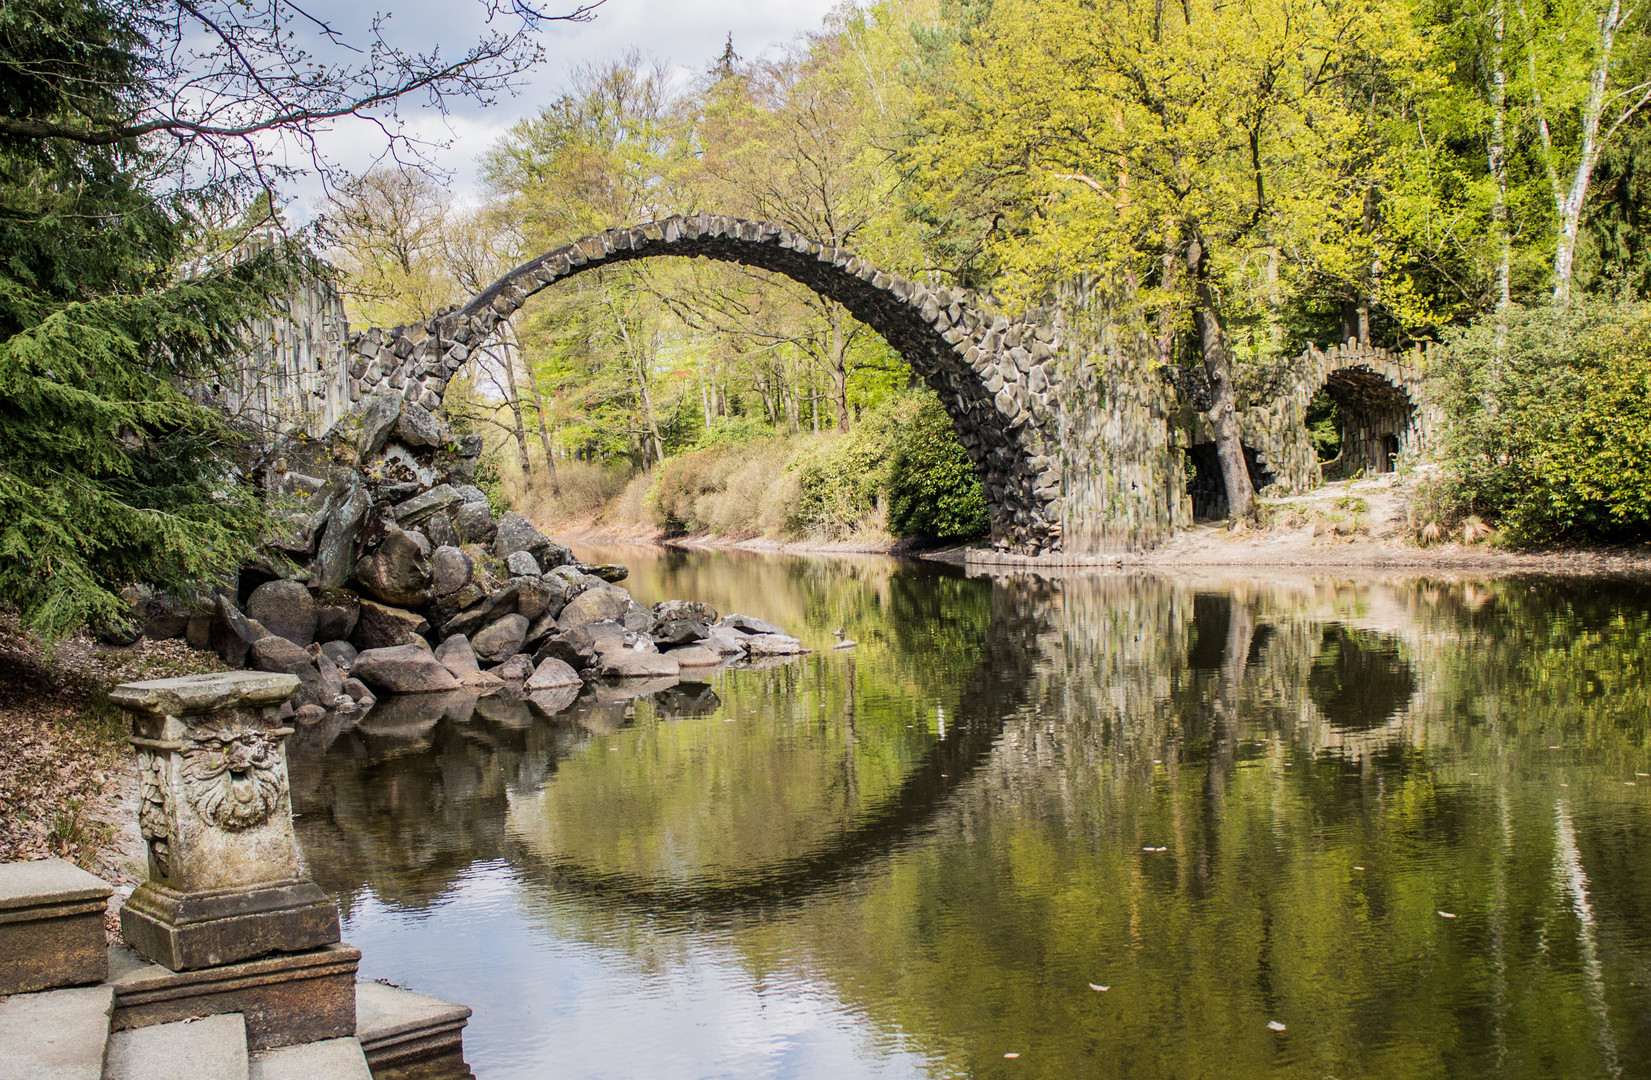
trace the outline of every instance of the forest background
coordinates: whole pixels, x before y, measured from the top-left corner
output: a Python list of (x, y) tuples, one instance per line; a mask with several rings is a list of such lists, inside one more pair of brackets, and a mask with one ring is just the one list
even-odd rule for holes
[[(1151, 365), (1200, 369), (1210, 388), (1208, 417), (1226, 459), (1238, 457), (1232, 413), (1243, 367), (1353, 336), (1393, 348), (1434, 340), (1450, 427), (1431, 481), (1414, 486), (1435, 516), (1483, 514), (1517, 542), (1651, 536), (1651, 262), (1646, 259), (1651, 64), (1646, 5), (1632, 0), (897, 0), (842, 7), (788, 50), (745, 61), (732, 43), (686, 86), (649, 58), (626, 56), (573, 73), (569, 91), (514, 127), (484, 157), (482, 197), (457, 205), (396, 121), (397, 102), (442, 111), (446, 98), (490, 99), (540, 61), (545, 27), (592, 12), (548, 13), (523, 0), (486, 0), (490, 29), (456, 53), (403, 51), (368, 27), (359, 43), (315, 29), (295, 39), (282, 3), (16, 0), (0, 8), (0, 598), (48, 639), (124, 612), (118, 589), (136, 581), (185, 594), (250, 555), (267, 525), (257, 494), (227, 483), (242, 447), (224, 420), (188, 392), (248, 348), (245, 327), (274, 309), (308, 263), (304, 231), (249, 259), (245, 239), (278, 223), (281, 188), (308, 157), (334, 192), (320, 229), (358, 326), (405, 323), (468, 296), (518, 261), (602, 229), (698, 210), (771, 220), (913, 279), (985, 290), (1010, 309), (1045, 300), (1060, 283), (1088, 277)], [(494, 492), (545, 524), (581, 520), (730, 535), (972, 537), (986, 527), (977, 481), (940, 408), (889, 346), (840, 307), (788, 282), (729, 266), (650, 260), (598, 271), (541, 294), (449, 392), (453, 414), (502, 449)], [(342, 115), (380, 124), (393, 166), (350, 177), (326, 166), (315, 136)], [(1253, 495), (1244, 469), (1224, 468), (1230, 512), (1242, 518)], [(1320, 417), (1326, 457), (1334, 453), (1334, 416)]]
[[(1478, 512), (1504, 523), (1515, 540), (1637, 536), (1651, 514), (1651, 368), (1646, 359), (1651, 62), (1643, 7), (1612, 0), (1252, 0), (1168, 5), (1121, 0), (890, 0), (842, 8), (777, 58), (743, 61), (733, 41), (691, 86), (674, 85), (666, 68), (635, 54), (576, 72), (568, 93), (517, 125), (484, 158), (482, 201), (457, 207), (436, 177), (384, 168), (346, 183), (325, 218), (357, 324), (398, 325), (467, 297), (517, 262), (596, 231), (699, 210), (777, 222), (911, 278), (987, 290), (1012, 307), (1034, 302), (1079, 275), (1105, 282), (1127, 327), (1154, 343), (1157, 362), (1202, 368), (1212, 388), (1211, 426), (1230, 425), (1237, 368), (1351, 337), (1394, 348), (1437, 340), (1456, 344), (1448, 381), (1455, 469), (1425, 492), (1431, 518)], [(986, 530), (978, 483), (938, 404), (885, 343), (838, 304), (760, 271), (651, 259), (585, 276), (535, 298), (514, 329), (449, 397), (450, 409), (501, 447), (498, 495), (539, 519), (739, 536), (967, 538)], [(1322, 415), (1324, 456), (1335, 454), (1334, 417)]]

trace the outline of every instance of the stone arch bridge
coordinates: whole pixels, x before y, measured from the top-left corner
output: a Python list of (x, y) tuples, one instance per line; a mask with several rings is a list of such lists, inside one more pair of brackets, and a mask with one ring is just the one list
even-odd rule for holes
[[(1025, 555), (1059, 552), (1075, 555), (1147, 548), (1195, 519), (1194, 489), (1185, 476), (1185, 462), (1197, 459), (1201, 432), (1191, 390), (1163, 377), (1146, 358), (1145, 342), (1124, 340), (1089, 299), (1069, 289), (1057, 304), (1011, 317), (978, 293), (925, 285), (883, 271), (846, 250), (821, 244), (775, 224), (702, 214), (606, 231), (542, 255), (510, 271), (465, 305), (410, 326), (352, 334), (347, 338), (347, 385), (338, 389), (353, 403), (390, 390), (433, 411), (441, 405), (447, 381), (534, 293), (581, 272), (637, 259), (661, 256), (700, 257), (752, 266), (789, 277), (842, 305), (885, 338), (939, 396), (982, 479), (990, 510), (992, 541), (997, 550)], [(1411, 408), (1399, 420), (1405, 450), (1420, 443), (1419, 367), (1404, 358), (1353, 346), (1325, 353), (1312, 350), (1253, 389), (1241, 422), (1261, 480), (1295, 491), (1321, 482), (1305, 421), (1307, 402), (1336, 371), (1370, 370), (1378, 381), (1395, 387)]]

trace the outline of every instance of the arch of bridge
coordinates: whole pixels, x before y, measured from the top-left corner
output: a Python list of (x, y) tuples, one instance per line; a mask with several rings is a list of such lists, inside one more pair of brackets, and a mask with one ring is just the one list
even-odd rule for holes
[(701, 257), (749, 265), (783, 275), (837, 302), (883, 336), (939, 396), (982, 479), (990, 509), (995, 547), (1029, 554), (1060, 549), (1062, 527), (1061, 456), (1054, 415), (1061, 374), (1055, 361), (1059, 343), (1052, 313), (1040, 309), (1013, 320), (990, 308), (976, 293), (926, 286), (883, 271), (845, 250), (821, 244), (775, 224), (711, 215), (671, 218), (626, 229), (609, 230), (547, 253), (510, 271), (463, 306), (412, 326), (352, 336), (354, 390), (363, 396), (391, 388), (429, 409), (439, 408), (447, 379), (533, 294), (577, 273), (632, 260), (660, 256)]

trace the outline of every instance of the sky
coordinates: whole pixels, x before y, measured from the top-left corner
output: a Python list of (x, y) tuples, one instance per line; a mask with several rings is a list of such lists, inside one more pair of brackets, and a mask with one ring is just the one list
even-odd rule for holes
[[(606, 0), (584, 24), (550, 23), (542, 34), (547, 60), (531, 73), (516, 97), (505, 97), (486, 109), (465, 104), (444, 117), (434, 111), (404, 110), (402, 119), (426, 138), (451, 144), (436, 154), (434, 164), (450, 176), (451, 187), (462, 203), (476, 197), (475, 161), (512, 123), (531, 114), (567, 90), (571, 74), (584, 64), (600, 64), (633, 50), (669, 66), (683, 85), (713, 65), (731, 32), (736, 53), (751, 61), (818, 27), (836, 0)], [(426, 49), (441, 42), (446, 52), (459, 52), (483, 30), (479, 0), (343, 0), (329, 15), (363, 25), (375, 11), (388, 14), (388, 36), (405, 48)], [(352, 171), (365, 171), (386, 148), (383, 135), (364, 122), (344, 122), (320, 137), (321, 149), (332, 161)], [(318, 179), (310, 177), (291, 184), (289, 212), (301, 219), (311, 215), (323, 195)], [(572, 10), (574, 0), (538, 0), (546, 11)]]

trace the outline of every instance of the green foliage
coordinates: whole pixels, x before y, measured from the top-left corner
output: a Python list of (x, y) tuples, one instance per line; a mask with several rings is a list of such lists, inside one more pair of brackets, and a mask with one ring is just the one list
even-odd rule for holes
[(1450, 338), (1452, 361), (1446, 370), (1444, 403), (1450, 424), (1446, 451), (1447, 481), (1459, 507), (1497, 519), (1513, 543), (1579, 539), (1631, 540), (1651, 537), (1651, 305), (1590, 300), (1566, 308), (1514, 309), (1508, 313), (1505, 347), (1498, 349), (1496, 321), (1488, 318)]
[(696, 449), (725, 446), (735, 446), (761, 439), (772, 438), (775, 434), (773, 426), (753, 416), (716, 417), (710, 426), (702, 429), (695, 445)]
[(890, 531), (899, 536), (922, 536), (937, 539), (972, 539), (986, 535), (991, 525), (979, 475), (957, 438), (948, 415), (934, 396), (925, 395), (896, 450), (889, 471), (888, 523)]
[[(27, 628), (49, 639), (70, 633), (88, 620), (118, 621), (125, 612), (117, 590), (138, 580), (181, 594), (219, 577), (249, 551), (264, 524), (255, 497), (232, 478), (238, 441), (219, 414), (193, 401), (186, 388), (210, 375), (221, 358), (246, 352), (242, 328), (292, 279), (293, 253), (278, 250), (190, 277), (183, 270), (195, 232), (188, 204), (151, 193), (143, 178), (150, 157), (132, 145), (90, 147), (58, 140), (0, 141), (0, 602), (19, 610)], [(140, 30), (121, 6), (90, 1), (65, 5), (17, 4), (0, 9), (0, 70), (6, 70), (7, 112), (27, 119), (117, 109), (144, 94)], [(38, 76), (79, 65), (86, 78)]]

